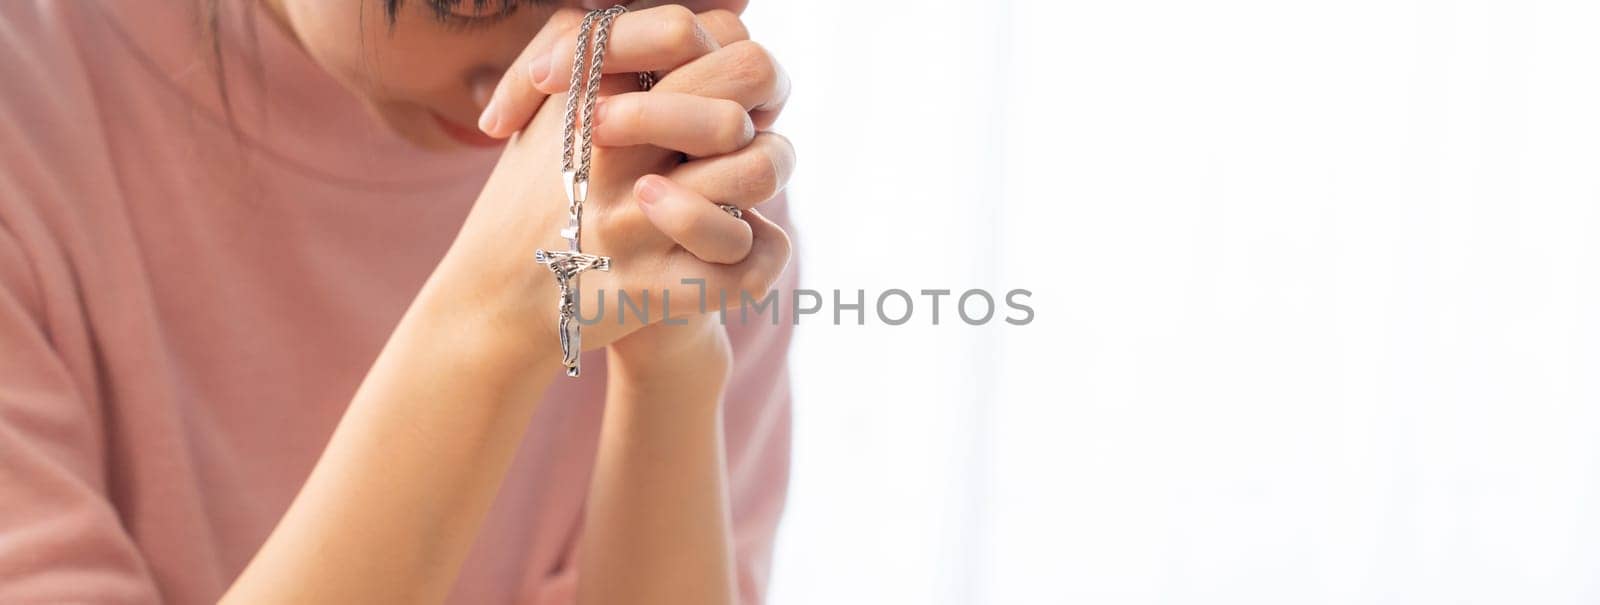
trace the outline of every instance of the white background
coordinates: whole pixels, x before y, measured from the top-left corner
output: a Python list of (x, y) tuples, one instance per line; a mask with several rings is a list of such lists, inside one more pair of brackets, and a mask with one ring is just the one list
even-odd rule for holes
[(808, 317), (797, 339), (795, 473), (770, 596), (776, 605), (1002, 603), (1146, 604), (1459, 603), (1600, 603), (1600, 189), (1600, 1), (909, 0), (905, 2), (756, 0), (748, 15), (753, 32), (783, 59), (797, 86), (781, 126), (802, 153), (792, 195), (802, 235), (805, 286), (826, 291), (944, 288), (1032, 289), (1036, 322), (967, 327), (944, 310), (938, 327), (923, 306), (909, 325), (832, 326), (830, 315)]

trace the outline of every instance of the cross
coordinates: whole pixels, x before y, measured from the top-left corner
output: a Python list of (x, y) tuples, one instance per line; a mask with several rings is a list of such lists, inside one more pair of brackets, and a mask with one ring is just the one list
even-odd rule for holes
[(565, 286), (570, 279), (585, 271), (592, 270), (609, 271), (611, 263), (611, 258), (572, 251), (549, 251), (538, 249), (535, 256), (536, 263), (547, 265), (556, 276), (561, 285)]
[[(565, 251), (536, 250), (535, 260), (549, 268), (556, 278), (560, 290), (559, 311), (559, 333), (566, 373), (570, 377), (579, 377), (581, 345), (574, 293), (582, 273), (589, 270), (610, 271), (611, 258), (581, 253), (581, 212), (587, 197), (591, 162), (593, 121), (609, 30), (615, 18), (626, 11), (625, 7), (618, 5), (608, 9), (590, 11), (580, 23), (570, 88), (567, 95), (562, 145), (562, 174), (568, 200), (569, 222), (560, 235), (567, 240), (569, 249)], [(591, 31), (595, 31), (592, 57), (588, 57), (589, 73), (587, 80), (582, 79)], [(582, 135), (577, 134), (579, 98), (584, 99), (581, 115)]]
[(577, 289), (579, 275), (588, 270), (610, 271), (611, 258), (572, 251), (549, 251), (538, 249), (535, 256), (536, 262), (547, 266), (555, 276), (559, 290), (559, 335), (567, 376), (576, 377), (580, 374), (579, 358), (582, 348), (579, 326), (576, 322), (576, 306), (573, 292)]

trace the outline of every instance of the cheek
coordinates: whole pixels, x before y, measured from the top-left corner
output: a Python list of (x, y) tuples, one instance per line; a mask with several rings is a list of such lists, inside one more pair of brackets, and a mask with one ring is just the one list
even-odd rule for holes
[(329, 73), (343, 80), (355, 73), (364, 62), (365, 37), (369, 37), (373, 18), (368, 13), (376, 10), (381, 18), (382, 8), (377, 3), (360, 0), (353, 2), (333, 2), (322, 0), (284, 0), (285, 11), (294, 34), (308, 54)]

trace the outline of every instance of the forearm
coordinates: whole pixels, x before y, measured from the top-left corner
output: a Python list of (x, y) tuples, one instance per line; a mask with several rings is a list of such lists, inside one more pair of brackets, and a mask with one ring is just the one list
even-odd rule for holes
[(556, 359), (506, 348), (507, 339), (482, 320), (461, 312), (471, 305), (447, 304), (453, 288), (431, 281), (401, 321), (358, 390), (311, 475), (273, 533), (223, 599), (230, 602), (269, 603), (441, 602), (446, 596), (489, 508), (542, 392), (555, 373)]
[(697, 372), (679, 373), (665, 381), (643, 375), (661, 370), (624, 360), (614, 348), (609, 358), (606, 411), (579, 551), (579, 602), (584, 605), (651, 603), (700, 605), (736, 602), (736, 597), (720, 406), (723, 372), (712, 359)]

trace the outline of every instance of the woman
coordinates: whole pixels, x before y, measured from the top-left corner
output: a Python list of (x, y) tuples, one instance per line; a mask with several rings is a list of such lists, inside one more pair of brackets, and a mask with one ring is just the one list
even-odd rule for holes
[[(578, 381), (561, 376), (553, 276), (533, 260), (535, 248), (558, 248), (567, 210), (559, 175), (562, 95), (581, 16), (577, 3), (457, 0), (184, 0), (161, 2), (33, 0), (0, 5), (0, 289), (0, 602), (481, 603), (710, 603), (760, 600), (787, 467), (786, 322), (723, 326), (691, 304), (701, 288), (757, 296), (794, 278), (776, 201), (794, 158), (786, 140), (767, 131), (788, 93), (784, 75), (738, 23), (739, 1), (634, 8), (614, 23), (606, 97), (597, 110), (595, 168), (584, 224), (584, 250), (613, 257), (613, 271), (584, 275), (584, 297), (672, 293), (675, 322), (612, 319), (584, 327), (585, 373)], [(650, 92), (635, 92), (634, 71), (658, 78)], [(715, 204), (746, 208), (742, 221)]]

